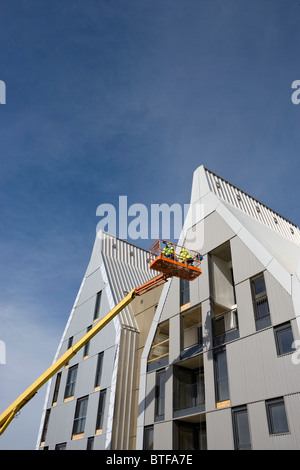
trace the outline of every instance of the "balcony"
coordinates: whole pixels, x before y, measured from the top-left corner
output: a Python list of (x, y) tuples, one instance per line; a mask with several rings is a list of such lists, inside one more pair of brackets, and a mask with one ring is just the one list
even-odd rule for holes
[(203, 412), (205, 409), (205, 401), (204, 384), (204, 380), (199, 381), (201, 382), (184, 385), (174, 390), (173, 400), (174, 406), (174, 417), (179, 417), (187, 414)]
[(149, 371), (157, 369), (165, 366), (168, 364), (169, 356), (169, 322), (168, 320), (158, 325), (148, 358), (147, 365), (147, 370)]
[(181, 315), (181, 359), (185, 359), (194, 355), (198, 354), (203, 351), (202, 321), (201, 305), (198, 305), (185, 313)]
[(184, 359), (200, 353), (203, 351), (203, 346), (202, 327), (201, 325), (194, 327), (190, 328), (184, 331), (183, 338), (183, 348), (181, 352), (181, 359)]
[(213, 344), (214, 347), (219, 346), (233, 340), (238, 338), (239, 336), (238, 324), (237, 309), (235, 308), (228, 311), (219, 314), (215, 316), (212, 320)]
[(175, 366), (174, 367), (174, 379), (173, 404), (174, 418), (186, 416), (186, 415), (199, 413), (205, 411), (205, 399), (204, 372), (203, 355), (201, 354), (182, 361)]

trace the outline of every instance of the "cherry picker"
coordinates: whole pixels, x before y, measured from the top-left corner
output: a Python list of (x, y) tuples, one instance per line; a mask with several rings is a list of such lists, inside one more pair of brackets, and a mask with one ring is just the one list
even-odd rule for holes
[(149, 249), (150, 253), (150, 269), (154, 270), (161, 273), (142, 285), (133, 289), (105, 316), (94, 325), (77, 343), (72, 346), (58, 359), (30, 386), (0, 415), (0, 435), (4, 432), (14, 417), (34, 396), (41, 387), (52, 377), (87, 343), (101, 330), (137, 296), (142, 295), (151, 290), (165, 283), (169, 278), (174, 276), (185, 279), (190, 281), (196, 279), (201, 273), (201, 263), (202, 255), (192, 250), (187, 251), (185, 248), (159, 239), (154, 242)]

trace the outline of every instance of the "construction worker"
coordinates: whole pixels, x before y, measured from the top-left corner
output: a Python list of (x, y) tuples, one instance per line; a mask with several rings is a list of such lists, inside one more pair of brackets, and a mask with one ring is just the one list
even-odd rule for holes
[(185, 261), (186, 251), (184, 248), (182, 248), (179, 255), (179, 260), (180, 262), (184, 262)]
[(194, 263), (193, 262), (193, 259), (190, 253), (184, 248), (182, 248), (180, 252), (179, 259), (182, 263), (186, 262), (190, 264)]
[(162, 242), (166, 245), (165, 246), (162, 251), (162, 255), (165, 257), (169, 258), (174, 259), (174, 246), (170, 243)]

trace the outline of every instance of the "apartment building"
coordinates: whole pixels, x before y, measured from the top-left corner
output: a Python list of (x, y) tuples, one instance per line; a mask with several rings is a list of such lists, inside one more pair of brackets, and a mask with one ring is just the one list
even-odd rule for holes
[[(140, 402), (145, 401), (145, 407), (138, 419), (137, 448), (172, 449), (296, 449), (300, 447), (300, 369), (293, 359), (295, 341), (299, 339), (300, 291), (299, 287), (300, 271), (300, 233), (296, 226), (239, 189), (201, 166), (194, 173), (191, 201), (191, 206), (200, 204), (203, 210), (197, 221), (187, 219), (179, 245), (189, 239), (188, 247), (203, 252), (202, 275), (191, 283), (174, 277), (164, 288), (154, 319), (158, 325), (151, 330), (142, 356)], [(193, 242), (192, 232), (201, 234), (203, 243)], [(168, 340), (163, 351), (160, 346), (162, 337)]]
[[(91, 340), (88, 351), (74, 357), (68, 366), (54, 377), (49, 386), (37, 444), (38, 449), (114, 449), (191, 450), (300, 449), (300, 366), (295, 349), (300, 338), (300, 233), (299, 228), (252, 197), (200, 165), (194, 172), (190, 208), (178, 244), (203, 254), (201, 276), (191, 282), (173, 276), (166, 284), (133, 301), (117, 319)], [(147, 252), (103, 233), (102, 240), (96, 240), (90, 263), (58, 350), (57, 356), (65, 351), (74, 337), (82, 335), (98, 316), (102, 316), (129, 290), (151, 278)]]

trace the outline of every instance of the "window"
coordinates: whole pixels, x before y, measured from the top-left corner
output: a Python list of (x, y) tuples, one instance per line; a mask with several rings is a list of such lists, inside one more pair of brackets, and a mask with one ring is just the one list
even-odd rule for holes
[(180, 278), (180, 307), (188, 307), (190, 302), (190, 285), (188, 280)]
[[(88, 341), (85, 345), (84, 347), (83, 356), (84, 359), (88, 357), (89, 351), (90, 341)], [(88, 325), (86, 332), (89, 332), (91, 330), (92, 326), (91, 324), (89, 327)]]
[(80, 437), (84, 437), (83, 436), (85, 425), (87, 409), (88, 400), (88, 396), (78, 399), (77, 401), (75, 413), (74, 421), (73, 425), (72, 438)]
[(251, 450), (251, 444), (248, 417), (247, 406), (241, 406), (243, 407), (232, 408), (233, 427), (235, 450)]
[(62, 443), (56, 444), (55, 449), (56, 450), (66, 450), (67, 444), (65, 441), (64, 443)]
[(67, 349), (68, 349), (72, 346), (73, 342), (73, 336), (69, 338), (68, 341), (68, 345)]
[(74, 396), (76, 382), (77, 376), (78, 364), (69, 369), (68, 372), (67, 380), (66, 385), (64, 397), (65, 400)]
[(87, 441), (87, 449), (85, 450), (93, 450), (94, 446), (94, 437), (89, 437)]
[(101, 377), (102, 373), (103, 357), (104, 353), (102, 352), (98, 354), (97, 364), (95, 380), (94, 387), (95, 388), (101, 387), (100, 386)]
[(102, 390), (99, 395), (99, 399), (97, 415), (96, 426), (96, 434), (98, 434), (102, 433), (105, 406), (106, 390)]
[(181, 410), (188, 410), (195, 407), (199, 407), (205, 405), (205, 389), (204, 378), (203, 357), (202, 355), (196, 359), (199, 364), (199, 368), (195, 369), (190, 369), (183, 367), (176, 367), (174, 370), (174, 390), (173, 395), (174, 417), (182, 416)]
[(164, 418), (165, 406), (165, 374), (166, 376), (165, 370), (160, 370), (162, 371), (157, 371), (156, 376), (155, 398), (155, 420), (163, 420)]
[(289, 353), (295, 350), (295, 348), (291, 345), (294, 341), (293, 333), (292, 330), (290, 322), (288, 322), (281, 325), (274, 327), (274, 332), (277, 351), (278, 356)]
[(237, 310), (233, 309), (225, 312), (219, 313), (212, 318), (213, 342), (213, 346), (219, 346), (227, 342), (235, 339), (239, 337), (238, 325)]
[(289, 432), (288, 424), (286, 414), (283, 396), (279, 398), (266, 401), (266, 407), (269, 430), (270, 434), (276, 434), (285, 433)]
[[(73, 343), (73, 336), (68, 339), (68, 343), (67, 350), (70, 349)], [(65, 365), (66, 369), (67, 368), (69, 364), (69, 360)]]
[(151, 370), (167, 365), (168, 361), (169, 349), (169, 322), (168, 320), (157, 326), (156, 333), (152, 344), (148, 359), (148, 370)]
[(96, 298), (94, 313), (93, 321), (96, 321), (99, 317), (100, 313), (100, 309), (101, 299), (102, 291), (101, 291), (97, 293)]
[(143, 450), (153, 450), (153, 446), (154, 430), (153, 426), (154, 425), (145, 427), (144, 432), (144, 443)]
[(270, 315), (267, 295), (264, 277), (263, 273), (257, 277), (251, 280), (252, 292), (254, 305), (254, 309), (256, 325), (256, 329), (259, 330), (267, 327), (271, 325), (271, 320)]
[(44, 423), (43, 428), (41, 440), (41, 445), (44, 445), (46, 438), (48, 427), (50, 416), (51, 409), (47, 409), (46, 411)]
[(216, 395), (216, 399), (217, 403), (222, 402), (229, 400), (229, 388), (228, 377), (227, 366), (226, 349), (222, 348), (215, 351), (214, 355), (215, 377)]
[(52, 406), (55, 406), (57, 402), (59, 390), (61, 379), (61, 372), (59, 372), (56, 377), (56, 381), (53, 395)]

